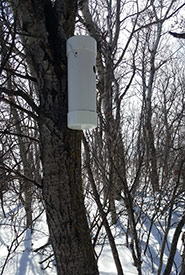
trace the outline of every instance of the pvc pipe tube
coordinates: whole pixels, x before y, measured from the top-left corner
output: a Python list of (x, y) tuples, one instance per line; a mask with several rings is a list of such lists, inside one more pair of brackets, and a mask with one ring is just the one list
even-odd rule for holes
[(95, 71), (96, 63), (97, 45), (95, 40), (89, 36), (81, 36), (73, 36), (67, 40), (67, 49), (68, 71), (68, 128), (78, 130), (91, 129), (97, 127), (96, 99), (96, 69)]

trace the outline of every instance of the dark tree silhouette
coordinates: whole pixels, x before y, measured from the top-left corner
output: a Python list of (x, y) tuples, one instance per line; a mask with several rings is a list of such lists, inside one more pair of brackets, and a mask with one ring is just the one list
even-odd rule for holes
[(180, 38), (185, 39), (185, 33), (181, 33), (171, 32), (171, 31), (168, 33), (177, 38)]

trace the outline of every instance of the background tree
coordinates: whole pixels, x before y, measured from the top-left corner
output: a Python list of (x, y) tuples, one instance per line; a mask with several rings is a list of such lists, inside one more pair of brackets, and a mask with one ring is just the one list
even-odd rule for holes
[[(143, 221), (138, 219), (143, 213), (143, 208), (138, 209), (138, 200), (145, 200), (148, 193), (159, 206), (155, 209), (151, 223), (151, 230), (154, 222), (158, 222), (161, 206), (165, 212), (169, 206), (169, 202), (171, 198), (171, 212), (168, 217), (168, 226), (164, 227), (165, 235), (163, 242), (160, 259), (162, 261), (164, 252), (163, 248), (167, 246), (166, 239), (171, 227), (173, 208), (178, 196), (179, 183), (175, 181), (173, 187), (172, 194), (169, 198), (168, 204), (163, 203), (166, 195), (164, 180), (169, 187), (169, 180), (173, 178), (170, 162), (173, 168), (176, 161), (173, 162), (171, 156), (178, 156), (172, 152), (175, 140), (170, 135), (175, 133), (173, 127), (169, 125), (171, 118), (171, 112), (175, 111), (177, 101), (182, 107), (183, 93), (176, 80), (172, 78), (174, 71), (174, 62), (171, 58), (172, 53), (168, 52), (165, 44), (167, 37), (165, 35), (166, 23), (183, 5), (171, 1), (160, 3), (159, 2), (129, 3), (121, 1), (114, 2), (110, 1), (95, 1), (89, 6), (87, 1), (81, 1), (81, 12), (79, 16), (79, 21), (84, 27), (79, 26), (78, 31), (85, 28), (98, 42), (98, 56), (97, 63), (98, 77), (97, 82), (98, 96), (99, 128), (92, 132), (85, 135), (85, 139), (91, 144), (84, 161), (85, 168), (90, 166), (88, 179), (93, 186), (95, 181), (98, 186), (99, 196), (103, 195), (100, 208), (106, 209), (106, 216), (110, 227), (118, 222), (121, 215), (116, 212), (115, 199), (123, 199), (127, 213), (128, 224), (129, 246), (131, 248), (134, 262), (140, 275), (141, 269), (141, 257), (142, 253), (140, 241), (136, 227)], [(168, 99), (176, 95), (181, 95), (176, 102), (172, 99), (165, 101), (163, 106), (160, 99), (168, 95)], [(180, 122), (182, 117), (178, 116), (179, 112), (172, 124), (176, 121)], [(93, 4), (102, 8), (96, 13)], [(166, 174), (161, 177), (161, 171), (168, 170)], [(156, 117), (165, 118), (165, 123)], [(162, 267), (159, 262), (159, 274)], [(135, 117), (140, 112), (139, 120)], [(136, 107), (128, 108), (135, 103)], [(98, 195), (94, 193), (95, 201)], [(144, 196), (137, 196), (138, 192)], [(168, 75), (166, 79), (164, 71)], [(111, 221), (108, 214), (111, 213)], [(162, 163), (165, 158), (166, 164)], [(169, 70), (173, 71), (171, 76)], [(161, 80), (162, 86), (158, 84)], [(148, 246), (143, 250), (146, 252)]]

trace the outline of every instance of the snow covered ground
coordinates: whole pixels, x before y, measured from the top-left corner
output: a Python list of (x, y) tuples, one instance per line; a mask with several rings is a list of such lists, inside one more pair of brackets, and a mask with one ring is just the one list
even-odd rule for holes
[[(0, 209), (0, 274), (11, 275), (56, 275), (56, 270), (54, 264), (52, 255), (53, 253), (50, 247), (44, 248), (38, 251), (37, 249), (47, 243), (48, 239), (48, 232), (44, 211), (41, 215), (41, 206), (37, 203), (34, 213), (35, 220), (34, 225), (34, 231), (32, 235), (30, 229), (25, 230), (24, 219), (24, 210), (21, 204), (15, 207), (12, 205), (5, 205), (6, 218), (4, 217), (2, 211)], [(149, 247), (146, 251), (145, 255), (142, 253), (142, 271), (144, 275), (157, 274), (157, 270), (159, 265), (159, 258), (162, 240), (164, 232), (162, 232), (163, 224), (165, 225), (166, 220), (161, 218), (161, 224), (156, 223), (152, 226), (149, 243)], [(113, 234), (117, 235), (116, 241), (123, 270), (125, 275), (129, 275), (138, 274), (136, 267), (133, 264), (132, 256), (130, 250), (126, 247), (125, 230), (125, 226), (120, 220), (117, 226), (112, 227)], [(98, 264), (101, 275), (116, 275), (117, 273), (110, 247), (107, 240), (102, 248), (99, 244), (96, 249), (97, 255), (100, 253)], [(147, 234), (145, 234), (150, 228), (150, 217), (145, 216), (140, 216), (143, 220), (142, 229), (137, 229), (143, 235), (141, 245), (144, 252), (147, 239)], [(168, 245), (171, 241), (175, 228), (175, 220), (178, 218), (174, 215), (179, 215), (178, 210), (177, 213), (173, 215), (172, 224), (174, 223), (174, 227), (172, 226), (168, 235)], [(175, 261), (177, 268), (180, 267), (181, 261), (180, 253), (181, 245), (181, 241), (179, 241)], [(169, 251), (166, 246), (164, 253), (163, 266), (162, 271), (164, 268)], [(170, 274), (179, 274), (175, 270)]]

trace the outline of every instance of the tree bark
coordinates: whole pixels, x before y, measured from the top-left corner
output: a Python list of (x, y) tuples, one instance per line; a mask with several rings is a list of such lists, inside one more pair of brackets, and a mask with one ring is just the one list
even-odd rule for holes
[(43, 166), (43, 195), (45, 203), (47, 218), (52, 246), (54, 251), (57, 267), (57, 271), (59, 275), (97, 275), (98, 271), (91, 242), (83, 198), (81, 179), (81, 132), (68, 130), (66, 125), (67, 109), (67, 75), (66, 68), (67, 64), (66, 59), (66, 39), (73, 34), (77, 3), (77, 1), (60, 1), (56, 0), (53, 6), (50, 0), (41, 1), (21, 0), (13, 4), (14, 16), (18, 15), (19, 26), (31, 74), (37, 81), (36, 88), (40, 97), (39, 116), (40, 144), (42, 164)]
[(171, 273), (172, 266), (174, 261), (174, 258), (176, 251), (178, 240), (182, 229), (185, 223), (185, 213), (184, 213), (176, 228), (175, 233), (174, 233), (172, 242), (170, 251), (170, 255), (169, 255), (167, 264), (165, 269), (163, 275), (167, 275)]

